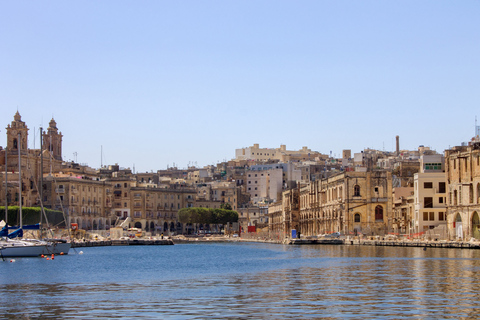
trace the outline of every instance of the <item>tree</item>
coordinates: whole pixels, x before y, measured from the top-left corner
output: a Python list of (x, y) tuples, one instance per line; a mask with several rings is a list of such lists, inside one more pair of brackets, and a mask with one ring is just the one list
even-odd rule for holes
[(228, 210), (232, 210), (233, 209), (231, 205), (229, 204), (231, 203), (222, 203), (220, 207), (222, 209)]
[(186, 224), (190, 223), (193, 224), (220, 224), (224, 225), (230, 222), (238, 222), (238, 214), (236, 211), (224, 209), (218, 209), (196, 208), (184, 208), (178, 211), (178, 216), (179, 222)]

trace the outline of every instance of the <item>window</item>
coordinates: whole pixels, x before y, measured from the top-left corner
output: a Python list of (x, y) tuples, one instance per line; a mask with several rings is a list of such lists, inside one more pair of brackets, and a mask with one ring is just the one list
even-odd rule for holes
[(431, 197), (424, 197), (424, 208), (433, 208), (433, 198)]
[(444, 182), (439, 182), (439, 188), (438, 192), (441, 193), (445, 193), (446, 191), (446, 183)]
[(444, 212), (439, 212), (439, 221), (444, 221)]
[(431, 182), (424, 182), (424, 188), (427, 189), (432, 189), (433, 187), (433, 183)]
[(443, 197), (439, 197), (438, 200), (439, 203), (442, 204), (444, 203), (444, 198)]
[(354, 218), (354, 222), (359, 222), (357, 223), (361, 222), (360, 218), (360, 214), (356, 213), (358, 214), (355, 214)]
[(375, 193), (378, 193), (379, 192), (379, 188), (377, 187), (375, 187), (374, 190)]
[(355, 185), (354, 188), (354, 196), (360, 196), (360, 187), (359, 185)]
[(430, 221), (434, 221), (435, 220), (434, 213), (435, 212), (429, 212), (429, 219)]
[(376, 205), (375, 212), (375, 220), (378, 221), (383, 221), (383, 207), (379, 205), (377, 207)]
[(423, 221), (428, 221), (428, 212), (423, 212)]

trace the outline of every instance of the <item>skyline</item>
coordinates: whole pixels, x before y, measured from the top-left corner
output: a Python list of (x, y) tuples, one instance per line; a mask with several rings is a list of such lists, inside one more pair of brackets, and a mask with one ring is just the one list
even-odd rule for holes
[(52, 116), (63, 135), (63, 156), (65, 161), (75, 160), (95, 168), (114, 163), (142, 172), (162, 169), (175, 164), (181, 169), (194, 164), (200, 167), (235, 158), (235, 150), (258, 143), (263, 148), (278, 148), (282, 143), (290, 150), (300, 150), (304, 145), (314, 151), (339, 156), (344, 148), (356, 153), (366, 148), (390, 151), (395, 150), (395, 135), (400, 136), (400, 149), (416, 150), (421, 144), (440, 152), (473, 138), (480, 95), (480, 45), (479, 2), (407, 1), (401, 3), (368, 1), (316, 2), (260, 1), (142, 2), (117, 1), (70, 3), (53, 1), (48, 3), (5, 2), (0, 5), (0, 42), (5, 50), (0, 50), (0, 97), (3, 123), (0, 129), (0, 145), (6, 147), (5, 127), (10, 124), (17, 109), (29, 128), (29, 147), (33, 149), (33, 131), (37, 131), (35, 145), (39, 147), (38, 128), (42, 125), (45, 131)]

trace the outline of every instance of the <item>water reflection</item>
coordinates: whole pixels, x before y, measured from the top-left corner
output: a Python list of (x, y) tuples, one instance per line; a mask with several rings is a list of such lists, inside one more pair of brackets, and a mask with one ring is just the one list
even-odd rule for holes
[[(169, 264), (148, 252), (142, 261), (146, 266), (130, 272), (135, 274), (129, 279), (119, 263), (106, 257), (101, 267), (94, 270), (86, 267), (92, 262), (85, 260), (65, 259), (71, 266), (72, 274), (76, 277), (83, 275), (85, 279), (69, 282), (43, 283), (36, 278), (35, 283), (6, 283), (0, 298), (0, 312), (7, 319), (29, 318), (56, 319), (112, 319), (129, 318), (152, 319), (203, 319), (207, 318), (264, 319), (304, 319), (325, 318), (338, 319), (353, 318), (374, 319), (431, 318), (476, 318), (480, 298), (475, 285), (479, 280), (480, 261), (479, 252), (472, 250), (431, 249), (347, 246), (314, 246), (296, 247), (261, 245), (221, 245), (214, 248), (207, 246), (177, 247), (178, 253), (192, 258), (183, 264), (180, 258)], [(109, 282), (90, 282), (92, 272), (103, 272), (101, 279), (108, 278)], [(3, 266), (9, 276), (14, 276), (16, 271)], [(31, 259), (30, 264), (41, 263)]]

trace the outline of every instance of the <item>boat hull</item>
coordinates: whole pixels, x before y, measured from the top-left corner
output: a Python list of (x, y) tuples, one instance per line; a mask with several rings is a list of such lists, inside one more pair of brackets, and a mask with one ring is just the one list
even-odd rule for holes
[(36, 257), (40, 256), (45, 248), (45, 246), (39, 245), (30, 245), (11, 243), (0, 243), (0, 256), (5, 257)]
[(54, 255), (61, 254), (68, 254), (69, 251), (71, 247), (71, 243), (67, 242), (63, 243), (50, 243), (46, 246), (44, 246), (44, 250), (41, 254), (47, 255), (48, 254), (56, 254)]

